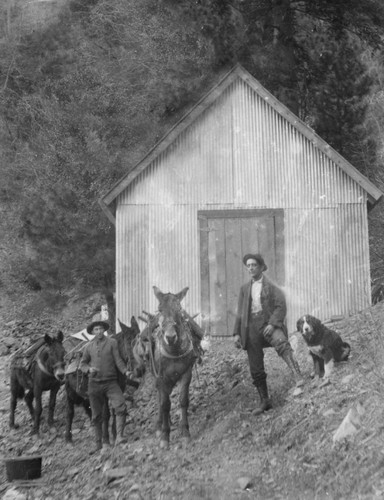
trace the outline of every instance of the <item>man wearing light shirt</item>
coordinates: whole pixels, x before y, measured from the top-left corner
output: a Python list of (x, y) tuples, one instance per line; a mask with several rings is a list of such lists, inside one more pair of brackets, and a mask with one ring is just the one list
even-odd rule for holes
[(268, 269), (261, 254), (248, 254), (242, 259), (252, 279), (240, 288), (237, 315), (233, 334), (236, 346), (247, 351), (250, 370), (253, 382), (259, 393), (261, 404), (255, 414), (259, 414), (273, 408), (268, 393), (264, 363), (264, 347), (274, 347), (279, 356), (284, 360), (294, 375), (297, 387), (304, 384), (297, 361), (294, 357), (292, 348), (288, 340), (288, 334), (284, 322), (286, 314), (286, 304), (283, 292), (262, 273)]

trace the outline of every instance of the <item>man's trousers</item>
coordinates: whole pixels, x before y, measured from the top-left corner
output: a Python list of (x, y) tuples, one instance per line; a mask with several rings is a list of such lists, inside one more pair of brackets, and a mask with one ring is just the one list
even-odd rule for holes
[(279, 356), (283, 357), (286, 352), (292, 352), (292, 349), (287, 337), (283, 330), (279, 328), (275, 328), (272, 333), (265, 335), (264, 330), (267, 325), (262, 314), (251, 316), (246, 344), (246, 348), (248, 356), (250, 371), (253, 383), (256, 387), (266, 380), (267, 375), (266, 374), (264, 364), (264, 348), (273, 347)]

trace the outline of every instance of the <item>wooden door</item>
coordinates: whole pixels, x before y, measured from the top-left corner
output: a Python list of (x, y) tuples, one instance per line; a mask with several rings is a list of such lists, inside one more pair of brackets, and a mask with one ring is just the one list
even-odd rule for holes
[(204, 327), (211, 335), (220, 336), (232, 335), (237, 309), (238, 294), (241, 285), (250, 278), (242, 261), (243, 256), (247, 253), (262, 253), (268, 267), (266, 274), (275, 282), (280, 285), (284, 284), (284, 263), (283, 210), (234, 210), (232, 211), (205, 211), (199, 213), (200, 230), (202, 309)]

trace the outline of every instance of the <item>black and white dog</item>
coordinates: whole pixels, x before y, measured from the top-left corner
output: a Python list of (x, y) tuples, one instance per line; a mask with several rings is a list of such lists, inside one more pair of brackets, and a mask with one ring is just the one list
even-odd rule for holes
[(315, 377), (319, 378), (324, 377), (325, 380), (329, 380), (335, 362), (344, 361), (348, 359), (351, 350), (350, 345), (342, 340), (339, 334), (323, 325), (320, 320), (310, 315), (303, 315), (297, 322), (297, 329), (302, 335), (308, 347), (314, 363)]

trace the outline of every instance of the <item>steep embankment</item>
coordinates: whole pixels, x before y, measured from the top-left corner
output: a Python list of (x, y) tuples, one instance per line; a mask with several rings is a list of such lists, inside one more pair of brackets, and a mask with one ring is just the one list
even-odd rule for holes
[[(65, 405), (63, 392), (59, 398), (57, 411), (58, 421), (56, 433), (49, 433), (43, 423), (41, 439), (37, 441), (27, 436), (30, 426), (24, 404), (20, 404), (17, 419), (22, 425), (20, 430), (9, 432), (7, 425), (8, 414), (3, 403), (0, 433), (6, 455), (21, 453), (38, 453), (43, 455), (43, 477), (29, 492), (36, 498), (55, 499), (103, 499), (113, 497), (119, 499), (241, 499), (245, 498), (308, 499), (361, 499), (382, 498), (384, 494), (384, 478), (383, 473), (384, 447), (382, 431), (383, 409), (384, 347), (382, 337), (382, 326), (384, 318), (384, 303), (374, 307), (333, 325), (352, 346), (352, 355), (349, 361), (336, 366), (332, 384), (322, 388), (313, 385), (309, 377), (311, 367), (305, 346), (299, 337), (291, 339), (297, 346), (297, 354), (307, 380), (303, 393), (297, 397), (292, 396), (293, 383), (288, 370), (272, 350), (268, 350), (266, 357), (269, 384), (274, 404), (274, 410), (257, 417), (252, 413), (258, 401), (249, 376), (245, 353), (234, 349), (230, 341), (214, 341), (194, 375), (191, 391), (190, 424), (192, 440), (187, 449), (183, 447), (177, 432), (177, 392), (173, 397), (171, 446), (168, 451), (160, 450), (151, 430), (156, 407), (156, 398), (151, 377), (147, 376), (133, 396), (134, 404), (130, 403), (128, 433), (130, 443), (119, 448), (106, 450), (98, 456), (89, 458), (87, 454), (92, 436), (89, 424), (81, 408), (77, 410), (74, 425), (74, 445), (68, 445), (63, 441)], [(350, 409), (359, 408), (355, 422), (355, 434), (334, 445), (332, 437)], [(107, 470), (123, 476), (110, 482)], [(10, 488), (2, 471), (2, 490)]]

